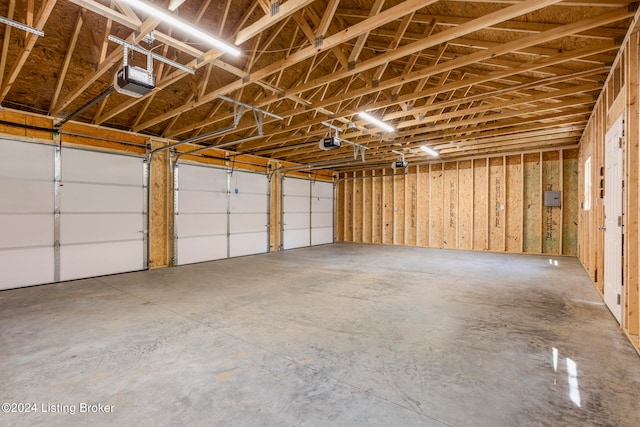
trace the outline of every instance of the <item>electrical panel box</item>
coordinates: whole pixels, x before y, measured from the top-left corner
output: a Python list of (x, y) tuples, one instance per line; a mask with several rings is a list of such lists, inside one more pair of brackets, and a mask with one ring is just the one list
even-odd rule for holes
[(560, 207), (561, 205), (561, 192), (559, 191), (545, 191), (544, 194), (544, 206), (547, 207)]

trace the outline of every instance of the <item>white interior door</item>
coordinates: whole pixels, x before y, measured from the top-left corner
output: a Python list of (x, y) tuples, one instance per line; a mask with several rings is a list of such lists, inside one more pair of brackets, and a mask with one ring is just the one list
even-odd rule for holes
[(176, 166), (175, 190), (177, 194), (174, 198), (175, 208), (174, 231), (176, 235), (175, 264), (180, 265), (226, 258), (228, 250), (227, 245), (228, 224), (227, 219), (228, 204), (227, 193), (227, 173), (224, 169), (186, 164)]
[(623, 132), (624, 124), (622, 114), (606, 134), (605, 149), (605, 188), (604, 199), (605, 225), (604, 278), (604, 300), (618, 322), (621, 324), (623, 303), (622, 279), (623, 221), (623, 180), (624, 174), (623, 165)]
[(145, 183), (144, 158), (138, 157), (63, 147), (61, 157), (60, 215), (60, 280), (67, 280), (146, 269), (144, 256), (146, 243), (144, 234), (146, 217)]
[(55, 146), (38, 144), (4, 139), (0, 139), (0, 290), (53, 282), (54, 278), (54, 166)]
[(293, 178), (284, 178), (282, 183), (283, 205), (283, 249), (288, 249), (311, 246), (311, 215), (310, 182), (309, 180)]

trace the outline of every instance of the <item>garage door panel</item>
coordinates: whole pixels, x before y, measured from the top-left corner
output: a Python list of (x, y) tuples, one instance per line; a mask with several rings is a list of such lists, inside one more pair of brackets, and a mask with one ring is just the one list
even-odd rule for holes
[(54, 221), (52, 215), (46, 215), (20, 214), (18, 215), (0, 215), (0, 249), (7, 248), (13, 248), (33, 246), (52, 246), (54, 239)]
[(49, 213), (53, 215), (54, 197), (54, 191), (53, 176), (50, 182), (42, 181), (29, 181), (8, 179), (0, 178), (0, 212), (5, 213)]
[(333, 213), (333, 199), (320, 198), (314, 197), (312, 200), (312, 212), (326, 212)]
[(137, 241), (116, 242), (70, 245), (62, 245), (60, 249), (60, 257), (61, 261), (60, 274), (60, 280), (72, 280), (82, 278), (140, 270), (144, 268), (141, 255), (143, 251), (143, 240), (135, 240)]
[(188, 237), (178, 239), (178, 255), (177, 260), (180, 265), (226, 258), (227, 254), (227, 235), (220, 236)]
[(284, 234), (284, 244), (283, 242), (284, 249), (289, 249), (310, 246), (310, 234), (308, 229), (303, 229), (301, 230), (285, 230), (283, 234)]
[(313, 228), (311, 232), (311, 245), (327, 244), (333, 242), (333, 227), (322, 227), (320, 228)]
[(283, 216), (284, 225), (284, 229), (287, 230), (307, 228), (307, 230), (310, 226), (310, 221), (309, 214), (305, 213), (285, 213)]
[(310, 194), (310, 181), (306, 180), (298, 179), (285, 178), (283, 182), (283, 194), (291, 196), (300, 196), (308, 198)]
[(267, 251), (267, 233), (263, 231), (263, 232), (236, 234), (232, 234), (230, 237), (230, 256), (232, 257), (263, 253)]
[(230, 207), (232, 213), (238, 212), (239, 213), (266, 213), (268, 200), (266, 194), (249, 194), (245, 193), (237, 194), (232, 193), (230, 196)]
[(11, 177), (15, 179), (46, 180), (53, 181), (54, 169), (54, 147), (49, 145), (28, 143), (19, 141), (13, 141), (0, 138), (0, 176), (5, 177)]
[(226, 235), (227, 231), (226, 218), (226, 213), (221, 213), (217, 214), (180, 214), (177, 218), (177, 227), (179, 236), (191, 237), (192, 236), (217, 235)]
[(105, 242), (123, 240), (135, 240), (141, 238), (144, 227), (144, 216), (141, 212), (137, 214), (70, 214), (62, 215), (60, 221), (60, 240), (61, 244), (69, 244), (95, 242)]
[(63, 149), (61, 166), (63, 182), (72, 181), (80, 181), (90, 183), (113, 184), (129, 184), (132, 182), (140, 181), (143, 173), (142, 165), (140, 159), (135, 157), (115, 154), (78, 149)]
[(53, 246), (45, 248), (14, 249), (10, 251), (6, 251), (0, 250), (0, 284), (0, 290), (54, 282), (54, 253)]
[(283, 199), (283, 208), (285, 212), (299, 213), (306, 212), (306, 213), (310, 212), (310, 203), (309, 196), (303, 197), (295, 196), (291, 196), (285, 195)]
[(143, 208), (143, 188), (131, 186), (117, 186), (93, 184), (75, 183), (65, 183), (61, 190), (61, 203), (60, 207), (62, 213), (73, 212), (142, 212)]
[(262, 194), (266, 194), (268, 190), (267, 189), (268, 181), (266, 175), (257, 173), (237, 172), (237, 171), (232, 174), (231, 181), (231, 187), (230, 189), (232, 193), (237, 188), (240, 193), (248, 192)]
[(179, 213), (227, 213), (227, 208), (226, 193), (182, 190), (178, 192), (179, 200)]
[(311, 221), (312, 225), (312, 228), (327, 227), (333, 227), (333, 213), (313, 213)]
[(319, 197), (324, 198), (333, 199), (333, 183), (328, 183), (316, 181), (311, 185), (311, 191), (312, 197), (316, 198)]
[(227, 174), (226, 170), (208, 167), (180, 164), (178, 168), (178, 186), (179, 190), (205, 190), (226, 193), (227, 189)]
[(267, 218), (265, 213), (249, 214), (243, 214), (235, 213), (230, 216), (230, 233), (232, 234), (250, 232), (261, 232), (266, 230), (267, 222)]

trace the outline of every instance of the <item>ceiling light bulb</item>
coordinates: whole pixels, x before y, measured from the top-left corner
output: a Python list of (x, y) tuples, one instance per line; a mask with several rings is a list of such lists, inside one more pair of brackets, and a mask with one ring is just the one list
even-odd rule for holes
[(199, 39), (227, 53), (237, 56), (241, 54), (240, 50), (229, 44), (212, 36), (156, 6), (140, 0), (119, 0), (125, 3), (140, 11), (158, 19), (168, 24), (176, 29), (183, 31), (189, 35)]
[(393, 127), (386, 123), (376, 118), (365, 112), (360, 112), (359, 115), (361, 118), (367, 121), (388, 132), (394, 132), (395, 130)]
[(425, 145), (421, 145), (423, 146), (420, 146), (420, 149), (425, 152), (434, 157), (439, 157), (439, 153), (436, 151)]

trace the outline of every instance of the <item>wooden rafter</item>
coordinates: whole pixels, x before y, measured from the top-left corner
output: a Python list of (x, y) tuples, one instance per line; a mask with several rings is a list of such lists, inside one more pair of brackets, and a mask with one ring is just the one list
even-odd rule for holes
[(68, 46), (67, 46), (65, 58), (55, 87), (54, 92), (50, 105), (50, 110), (56, 104), (70, 64), (83, 23), (84, 8), (78, 14), (75, 27), (70, 41)]
[[(3, 86), (3, 81), (5, 72), (5, 68), (7, 63), (8, 48), (11, 36), (11, 27), (7, 26), (4, 32), (3, 39), (2, 47), (2, 51), (0, 55), (0, 88), (4, 87)], [(15, 0), (11, 0), (9, 4), (8, 11), (8, 18), (12, 20), (15, 9)]]
[(235, 40), (235, 45), (240, 45), (251, 38), (268, 28), (272, 26), (313, 2), (315, 0), (290, 0), (279, 6), (279, 12), (273, 16), (269, 15), (262, 18), (237, 33)]

